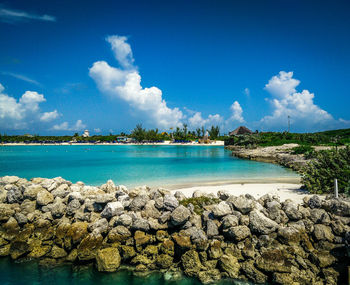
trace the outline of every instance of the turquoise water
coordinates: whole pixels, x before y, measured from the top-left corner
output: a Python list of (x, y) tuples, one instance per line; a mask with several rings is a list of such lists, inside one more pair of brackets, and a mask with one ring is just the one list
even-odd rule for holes
[[(3, 285), (84, 285), (96, 285), (100, 284), (107, 285), (121, 285), (119, 284), (136, 285), (146, 284), (149, 285), (200, 285), (200, 282), (191, 278), (184, 278), (175, 282), (166, 281), (163, 275), (159, 273), (154, 273), (146, 277), (136, 277), (132, 272), (124, 270), (113, 273), (100, 273), (91, 266), (75, 266), (67, 265), (55, 267), (54, 268), (42, 266), (34, 261), (18, 263), (10, 260), (10, 258), (0, 258), (0, 284)], [(220, 285), (236, 285), (250, 284), (245, 282), (237, 282), (228, 280), (219, 282)]]
[(156, 186), (240, 179), (259, 178), (296, 177), (295, 173), (288, 169), (272, 164), (239, 159), (232, 156), (230, 151), (226, 150), (221, 146), (146, 146), (114, 145), (71, 146), (0, 146), (0, 176), (9, 175), (15, 175), (29, 179), (33, 177), (42, 177), (51, 178), (60, 176), (74, 183), (80, 181), (90, 185), (100, 185), (111, 179), (117, 184), (122, 184), (128, 186), (145, 185)]

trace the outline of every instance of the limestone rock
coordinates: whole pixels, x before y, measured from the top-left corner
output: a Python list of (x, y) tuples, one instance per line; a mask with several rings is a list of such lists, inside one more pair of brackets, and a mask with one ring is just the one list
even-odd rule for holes
[(187, 221), (189, 220), (191, 213), (187, 208), (182, 205), (179, 205), (171, 214), (171, 221), (173, 225), (178, 226), (183, 224)]
[(111, 272), (112, 272), (116, 271), (119, 267), (121, 262), (121, 258), (118, 249), (113, 247), (111, 247), (107, 248), (101, 249), (97, 251), (96, 260), (97, 267), (98, 271)]
[(250, 228), (252, 232), (262, 234), (268, 234), (273, 232), (278, 228), (278, 224), (272, 220), (268, 218), (262, 213), (260, 211), (254, 210), (250, 213), (249, 217), (250, 221)]
[(23, 201), (23, 196), (21, 191), (18, 187), (14, 185), (9, 185), (11, 186), (6, 189), (5, 187), (5, 190), (7, 190), (7, 199), (8, 203), (12, 204), (13, 203), (21, 203), (22, 199)]
[(181, 256), (181, 261), (185, 274), (188, 276), (193, 277), (197, 277), (202, 267), (202, 265), (200, 261), (198, 253), (194, 250), (190, 250)]
[(216, 217), (222, 217), (232, 213), (230, 206), (224, 201), (223, 201), (218, 204), (214, 205), (212, 208), (212, 212), (215, 218)]
[(214, 221), (212, 220), (208, 220), (207, 223), (207, 231), (206, 229), (207, 235), (209, 238), (212, 237), (219, 235), (219, 232), (218, 227)]
[(238, 278), (239, 274), (240, 266), (236, 257), (231, 255), (223, 254), (219, 261), (220, 268), (228, 274), (230, 278)]
[(168, 194), (169, 195), (165, 195), (164, 198), (163, 202), (164, 204), (164, 208), (169, 211), (172, 211), (176, 209), (179, 205), (179, 203), (177, 199), (173, 196)]
[(333, 241), (334, 237), (333, 233), (332, 232), (331, 228), (325, 225), (320, 224), (316, 224), (314, 227), (314, 231), (313, 233), (316, 240), (327, 240), (331, 242)]
[(245, 196), (233, 197), (233, 196), (227, 201), (231, 203), (237, 210), (243, 214), (247, 214), (252, 211), (255, 207), (255, 203), (256, 203), (254, 200), (246, 198)]
[(242, 226), (231, 227), (227, 230), (226, 235), (231, 239), (232, 239), (237, 242), (243, 240), (249, 236), (251, 235), (250, 229), (246, 226), (242, 225)]
[(37, 204), (41, 206), (45, 206), (54, 201), (54, 197), (53, 196), (49, 191), (46, 190), (42, 190), (37, 193)]
[(117, 201), (115, 202), (111, 202), (107, 204), (101, 214), (101, 217), (109, 219), (117, 215), (119, 215), (124, 212), (124, 208), (121, 202)]

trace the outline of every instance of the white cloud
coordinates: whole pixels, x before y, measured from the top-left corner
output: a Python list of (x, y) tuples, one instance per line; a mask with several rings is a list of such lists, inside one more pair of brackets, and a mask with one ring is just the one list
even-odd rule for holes
[(99, 128), (95, 128), (94, 131), (96, 133), (101, 133), (101, 129)]
[(236, 121), (242, 123), (245, 121), (242, 115), (243, 114), (243, 110), (241, 106), (238, 101), (236, 101), (231, 105), (230, 109), (232, 113), (231, 118), (230, 116), (229, 121)]
[(42, 86), (39, 82), (24, 75), (10, 72), (0, 72), (4, 75), (7, 75), (23, 81), (39, 86)]
[(56, 18), (54, 16), (43, 14), (45, 15), (38, 15), (33, 13), (29, 13), (24, 11), (18, 10), (9, 9), (0, 7), (0, 21), (8, 23), (12, 23), (29, 21), (33, 20), (44, 21), (55, 22)]
[(221, 125), (223, 121), (223, 118), (218, 114), (212, 115), (210, 114), (205, 120), (202, 116), (201, 112), (196, 112), (193, 116), (188, 119), (190, 127), (195, 128), (204, 126), (207, 127), (214, 125)]
[(79, 119), (74, 125), (70, 126), (69, 126), (68, 122), (62, 122), (64, 123), (54, 125), (51, 129), (51, 130), (62, 131), (80, 131), (86, 128), (86, 126), (87, 125), (83, 124), (82, 120)]
[(278, 75), (272, 77), (264, 88), (272, 95), (272, 99), (269, 100), (273, 108), (273, 114), (263, 117), (260, 122), (264, 129), (276, 129), (281, 128), (286, 129), (288, 120), (287, 116), (290, 116), (292, 126), (291, 131), (295, 130), (302, 131), (312, 131), (347, 126), (343, 121), (334, 119), (331, 114), (321, 108), (314, 103), (314, 94), (305, 89), (300, 92), (297, 92), (296, 87), (300, 84), (299, 80), (293, 78), (293, 72), (288, 72), (280, 71)]
[(55, 110), (51, 112), (45, 112), (41, 115), (40, 120), (41, 121), (46, 122), (50, 122), (50, 121), (54, 120), (59, 117), (59, 114), (57, 110)]
[(127, 37), (123, 36), (114, 35), (106, 38), (107, 42), (109, 42), (114, 53), (115, 58), (116, 58), (120, 65), (124, 68), (134, 68), (133, 64), (134, 60), (131, 47), (130, 46), (126, 41), (127, 41)]
[(133, 65), (133, 61), (132, 52), (130, 46), (126, 41), (126, 37), (115, 36), (111, 36), (106, 39), (111, 45), (117, 60), (122, 68), (111, 67), (107, 62), (103, 61), (95, 62), (89, 71), (89, 74), (94, 80), (101, 91), (113, 97), (121, 99), (129, 104), (133, 108), (144, 113), (151, 122), (158, 127), (165, 129), (172, 127), (181, 125), (181, 122), (184, 117), (183, 113), (177, 108), (169, 108), (162, 96), (162, 92), (158, 87), (143, 88), (141, 85), (141, 77), (139, 73)]
[[(0, 83), (0, 130), (22, 129), (26, 129), (32, 124), (42, 121), (41, 118), (47, 116), (46, 113), (41, 113), (39, 104), (46, 101), (43, 94), (40, 94), (34, 91), (27, 91), (21, 96), (19, 100), (4, 93), (4, 88)], [(46, 112), (49, 113), (54, 113), (52, 112)]]

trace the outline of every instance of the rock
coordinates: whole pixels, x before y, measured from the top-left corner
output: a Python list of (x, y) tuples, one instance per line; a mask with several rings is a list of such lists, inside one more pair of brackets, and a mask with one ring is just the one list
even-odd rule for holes
[(329, 225), (331, 221), (329, 216), (325, 210), (321, 209), (319, 209), (315, 208), (310, 211), (310, 218), (312, 222), (316, 224), (320, 223), (324, 224)]
[(287, 253), (277, 248), (276, 249), (272, 248), (270, 249), (265, 249), (261, 254), (256, 260), (256, 266), (260, 269), (264, 271), (273, 272), (290, 273), (291, 271), (292, 263), (291, 258), (289, 258)]
[(27, 187), (26, 186), (25, 192), (24, 190), (23, 195), (24, 199), (36, 200), (37, 196), (37, 195), (40, 191), (44, 191), (45, 189), (39, 185), (33, 184), (35, 185), (31, 185)]
[(206, 229), (207, 235), (209, 238), (219, 235), (218, 227), (217, 227), (216, 223), (212, 220), (208, 220), (207, 223), (207, 231)]
[(301, 231), (298, 229), (294, 227), (280, 227), (278, 230), (278, 236), (281, 241), (286, 244), (292, 244), (299, 243), (302, 237)]
[(52, 204), (49, 208), (51, 213), (54, 218), (59, 218), (63, 216), (66, 210), (66, 208), (65, 204), (58, 200)]
[(105, 234), (108, 230), (108, 222), (106, 218), (102, 218), (94, 222), (88, 226), (89, 231), (94, 232), (96, 234)]
[(132, 222), (132, 217), (131, 219), (130, 215), (126, 214), (123, 214), (119, 216), (116, 222), (118, 225), (122, 225), (127, 227), (130, 226), (131, 226)]
[(197, 277), (202, 267), (202, 265), (200, 261), (198, 253), (194, 250), (190, 250), (188, 251), (182, 255), (181, 260), (182, 266), (186, 275), (192, 277)]
[(291, 221), (292, 220), (298, 220), (302, 219), (302, 215), (298, 208), (297, 204), (291, 202), (289, 203), (285, 203), (283, 209), (285, 213)]
[(101, 249), (97, 251), (96, 260), (97, 267), (98, 271), (109, 272), (113, 272), (117, 270), (120, 266), (121, 262), (121, 258), (118, 249), (113, 247), (111, 247), (107, 248)]
[(158, 256), (157, 255), (156, 263), (158, 267), (163, 269), (170, 268), (173, 264), (173, 257), (170, 256), (166, 254), (162, 254)]
[(27, 223), (28, 221), (27, 217), (24, 214), (20, 213), (16, 213), (14, 216), (14, 217), (17, 221), (17, 223), (21, 226)]
[(259, 283), (258, 284), (267, 282), (268, 277), (260, 271), (254, 267), (254, 261), (248, 261), (241, 264), (241, 267), (245, 275), (251, 280), (255, 283)]
[(45, 206), (54, 201), (54, 197), (53, 196), (49, 191), (45, 190), (42, 190), (38, 192), (37, 197), (37, 204), (40, 206)]
[(120, 225), (110, 230), (108, 234), (108, 238), (109, 242), (113, 243), (116, 242), (121, 242), (126, 241), (130, 236), (131, 238), (131, 232), (125, 227)]
[(328, 267), (332, 265), (332, 264), (336, 262), (336, 258), (328, 251), (313, 251), (310, 255), (310, 260), (318, 266), (322, 268)]
[(234, 197), (232, 196), (231, 198), (227, 200), (228, 202), (232, 203), (232, 204), (237, 210), (243, 214), (247, 214), (252, 211), (255, 207), (255, 203), (256, 203), (254, 200), (246, 198), (245, 196)]
[(216, 217), (222, 217), (232, 213), (230, 206), (224, 201), (223, 201), (218, 204), (214, 205), (212, 208), (212, 212), (215, 218)]
[(41, 182), (41, 186), (46, 189), (50, 192), (55, 189), (56, 189), (57, 185), (58, 186), (57, 182), (53, 179), (45, 179)]
[(146, 232), (150, 230), (150, 226), (147, 220), (146, 220), (142, 218), (136, 218), (133, 222), (131, 229), (132, 228), (134, 230), (146, 231)]
[(227, 200), (230, 196), (229, 192), (225, 190), (219, 190), (217, 193), (217, 197), (221, 200)]
[(327, 240), (330, 242), (332, 242), (334, 240), (334, 236), (332, 232), (331, 228), (325, 225), (320, 224), (316, 224), (314, 227), (314, 229), (313, 234), (316, 240)]
[(147, 195), (140, 195), (136, 197), (131, 201), (131, 202), (129, 206), (130, 210), (135, 211), (139, 211), (143, 209), (143, 208), (150, 199), (149, 198)]
[(164, 206), (163, 206), (166, 210), (171, 211), (175, 210), (179, 205), (179, 203), (178, 201), (174, 196), (170, 195), (165, 195), (163, 200)]
[(49, 255), (53, 258), (57, 259), (60, 258), (65, 257), (67, 256), (67, 252), (62, 248), (58, 247), (59, 246), (54, 245), (51, 250), (51, 251)]
[(23, 199), (23, 196), (21, 191), (17, 186), (13, 185), (12, 185), (6, 189), (7, 191), (7, 199), (8, 203), (12, 204), (13, 203), (21, 203)]
[(308, 201), (307, 203), (310, 208), (312, 209), (317, 208), (321, 208), (322, 202), (322, 201), (318, 195), (313, 195)]
[(243, 240), (251, 235), (250, 229), (246, 226), (242, 225), (242, 226), (231, 227), (227, 230), (226, 235), (231, 239), (237, 242)]
[(82, 192), (76, 191), (71, 192), (68, 196), (68, 202), (70, 202), (74, 200), (78, 200), (80, 204), (83, 204), (85, 200), (81, 193)]
[(278, 228), (278, 224), (272, 220), (268, 218), (262, 213), (260, 211), (254, 210), (250, 213), (249, 217), (250, 221), (250, 228), (252, 232), (260, 234), (269, 234), (273, 232)]
[(142, 212), (142, 216), (147, 218), (151, 218), (158, 219), (161, 215), (161, 214), (155, 206), (155, 201), (153, 200), (149, 200), (144, 207), (143, 211)]
[(108, 180), (105, 184), (101, 185), (100, 189), (105, 192), (107, 193), (111, 193), (115, 192), (116, 188), (116, 187), (113, 181), (112, 180)]
[(107, 194), (98, 194), (95, 199), (95, 203), (103, 204), (107, 204), (108, 202), (112, 202), (115, 198), (116, 197), (112, 194), (114, 193), (111, 193)]
[(219, 270), (214, 268), (215, 269), (211, 269), (204, 271), (199, 272), (198, 277), (200, 281), (204, 284), (209, 284), (214, 283), (219, 280), (221, 279), (221, 275)]
[(186, 236), (177, 234), (175, 234), (172, 236), (178, 246), (182, 249), (187, 249), (191, 248), (192, 245), (190, 236)]
[(209, 254), (210, 259), (219, 259), (223, 254), (223, 252), (221, 248), (221, 242), (217, 240), (213, 240), (210, 245)]
[(62, 198), (62, 199), (64, 198), (70, 193), (68, 184), (61, 184), (61, 185), (51, 192), (51, 193), (55, 198), (58, 197)]
[(122, 214), (124, 210), (122, 203), (117, 201), (118, 202), (109, 202), (105, 207), (101, 214), (101, 217), (109, 219), (113, 217), (114, 216)]
[(94, 259), (96, 255), (98, 248), (99, 250), (102, 244), (103, 238), (101, 234), (96, 234), (92, 233), (88, 235), (81, 241), (81, 242), (77, 248), (78, 252), (77, 253), (78, 258), (82, 261), (86, 261)]
[(11, 184), (15, 184), (19, 179), (19, 177), (15, 176), (4, 176), (3, 178), (2, 176), (0, 183), (3, 185)]
[(182, 201), (182, 200), (186, 199), (186, 196), (180, 191), (176, 191), (174, 195), (174, 196), (178, 201)]
[(225, 216), (222, 220), (222, 228), (225, 229), (232, 227), (234, 227), (238, 225), (239, 224), (239, 220), (238, 220), (237, 216), (232, 215), (229, 215)]
[(88, 225), (88, 223), (84, 222), (76, 222), (72, 224), (67, 231), (66, 236), (66, 237), (71, 239), (73, 243), (74, 244), (79, 243), (88, 233), (87, 229)]
[(121, 248), (122, 255), (121, 255), (123, 260), (129, 260), (135, 256), (136, 255), (136, 251), (135, 253), (134, 247), (125, 245), (123, 245), (119, 248)]
[(71, 200), (68, 204), (66, 209), (66, 213), (68, 216), (72, 216), (73, 215), (78, 211), (81, 206), (80, 202), (78, 201), (80, 200), (75, 199), (73, 200)]
[(171, 216), (171, 212), (169, 211), (165, 211), (167, 212), (163, 212), (159, 218), (159, 220), (158, 218), (159, 222), (163, 224), (170, 220)]
[(219, 265), (222, 270), (228, 274), (230, 278), (238, 278), (239, 274), (240, 266), (238, 262), (238, 259), (234, 256), (225, 254), (223, 255), (222, 255), (219, 261)]
[(135, 233), (134, 237), (136, 246), (141, 246), (145, 244), (148, 244), (151, 238), (151, 236), (142, 231), (137, 230)]
[(179, 205), (171, 214), (171, 221), (173, 225), (178, 226), (183, 224), (187, 221), (189, 220), (191, 213), (187, 208), (182, 205)]

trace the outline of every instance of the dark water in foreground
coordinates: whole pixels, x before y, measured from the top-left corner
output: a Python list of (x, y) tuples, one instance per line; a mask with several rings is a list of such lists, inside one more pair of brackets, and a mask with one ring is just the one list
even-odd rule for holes
[[(35, 261), (24, 262), (20, 263), (12, 261), (10, 258), (0, 258), (0, 285), (50, 285), (95, 285), (99, 284), (108, 285), (114, 285), (118, 284), (125, 285), (129, 284), (134, 285), (146, 284), (149, 285), (158, 285), (162, 284), (169, 285), (173, 285), (177, 284), (182, 285), (200, 285), (200, 282), (191, 278), (184, 278), (178, 281), (166, 281), (163, 275), (159, 273), (154, 273), (146, 277), (137, 277), (130, 271), (123, 270), (113, 273), (100, 273), (91, 266), (78, 266), (64, 265), (53, 268), (40, 265)], [(238, 285), (249, 284), (235, 281), (222, 281), (217, 284), (224, 285), (234, 284)]]

